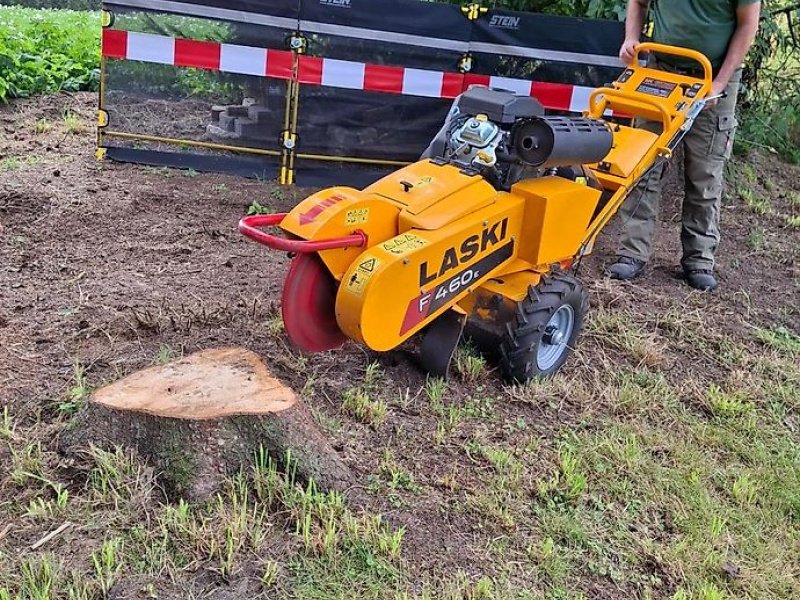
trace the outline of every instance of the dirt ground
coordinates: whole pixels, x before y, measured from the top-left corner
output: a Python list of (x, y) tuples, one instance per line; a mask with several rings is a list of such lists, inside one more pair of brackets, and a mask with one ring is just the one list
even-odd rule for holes
[[(583, 571), (579, 552), (571, 556), (571, 575), (556, 586), (557, 574), (528, 571), (523, 544), (540, 538), (533, 512), (536, 484), (525, 485), (528, 495), (507, 502), (520, 510), (511, 525), (474, 500), (492, 468), (492, 461), (470, 453), (470, 447), (504, 447), (524, 462), (526, 482), (544, 481), (558, 464), (559, 438), (615, 413), (602, 387), (619, 368), (657, 370), (677, 390), (687, 381), (723, 386), (744, 367), (728, 368), (721, 361), (723, 340), (731, 340), (749, 356), (766, 353), (755, 332), (782, 329), (800, 335), (800, 229), (788, 221), (799, 213), (800, 170), (770, 157), (751, 157), (734, 167), (722, 214), (723, 245), (719, 253), (720, 292), (695, 294), (680, 280), (678, 171), (674, 168), (661, 212), (656, 254), (644, 278), (633, 284), (610, 283), (602, 272), (614, 254), (614, 227), (604, 234), (595, 255), (584, 264), (581, 275), (591, 292), (592, 316), (577, 353), (548, 390), (507, 388), (489, 368), (472, 378), (463, 373), (448, 384), (443, 403), (461, 410), (458, 424), (447, 423), (425, 393), (426, 380), (402, 351), (377, 355), (350, 344), (335, 353), (304, 357), (292, 350), (276, 323), (286, 258), (247, 241), (237, 233), (236, 223), (254, 200), (277, 211), (289, 209), (310, 190), (280, 188), (266, 182), (94, 161), (94, 95), (76, 94), (15, 102), (0, 108), (0, 401), (26, 442), (37, 439), (52, 458), (56, 436), (67, 420), (62, 406), (76, 385), (76, 365), (92, 388), (159, 360), (216, 346), (241, 345), (262, 355), (280, 377), (303, 394), (338, 450), (369, 492), (368, 511), (382, 514), (393, 526), (406, 528), (402, 557), (405, 571), (438, 582), (461, 570), (471, 582), (485, 575), (546, 597), (605, 598), (640, 597), (670, 598), (688, 581), (685, 572), (636, 560), (636, 575), (617, 577), (607, 570)], [(17, 510), (30, 499), (4, 475), (0, 492), (0, 520), (0, 547), (7, 555), (22, 554), (54, 524), (25, 517)], [(250, 594), (256, 577), (244, 567), (234, 584), (192, 573), (161, 583), (160, 597), (227, 597)], [(380, 364), (381, 395), (389, 410), (382, 424), (364, 424), (342, 409), (342, 395), (363, 383), (370, 362)], [(60, 545), (70, 565), (85, 565), (88, 545), (103, 537), (87, 523), (68, 534)], [(413, 476), (414, 485), (399, 489), (378, 486), (389, 462)], [(746, 188), (745, 196), (770, 199), (766, 215), (749, 210), (739, 191)], [(68, 109), (80, 116), (84, 131), (66, 133), (63, 116)], [(54, 466), (79, 496), (82, 482), (69, 479), (69, 467)], [(642, 334), (638, 349), (626, 345), (629, 325)], [(792, 411), (785, 417), (797, 443), (800, 420)], [(138, 590), (139, 575), (131, 574), (125, 581)], [(560, 585), (567, 595), (547, 594)], [(720, 343), (704, 344), (706, 334)]]

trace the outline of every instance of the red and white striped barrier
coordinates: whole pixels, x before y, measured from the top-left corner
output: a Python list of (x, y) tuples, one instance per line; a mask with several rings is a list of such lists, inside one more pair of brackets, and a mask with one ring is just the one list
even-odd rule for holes
[[(536, 97), (547, 109), (580, 112), (588, 109), (588, 100), (592, 88), (556, 83), (551, 83), (475, 74), (464, 74), (372, 64), (300, 55), (297, 76), (299, 82), (303, 84), (434, 98), (453, 99), (472, 85), (478, 84), (513, 91), (518, 94)], [(293, 52), (221, 43), (189, 40), (151, 34), (129, 32), (115, 29), (104, 29), (102, 47), (103, 57), (131, 60), (288, 80), (294, 78), (294, 57)]]

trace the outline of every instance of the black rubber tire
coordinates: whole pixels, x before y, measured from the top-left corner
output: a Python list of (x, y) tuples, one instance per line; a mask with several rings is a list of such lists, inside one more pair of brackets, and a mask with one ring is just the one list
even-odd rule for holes
[[(585, 316), (588, 310), (588, 296), (583, 285), (576, 277), (563, 273), (554, 273), (544, 277), (537, 286), (530, 286), (527, 297), (517, 304), (516, 316), (506, 326), (506, 330), (500, 345), (500, 370), (506, 380), (516, 383), (523, 383), (534, 378), (546, 378), (552, 376), (560, 369), (571, 354), (581, 330)], [(572, 331), (566, 343), (566, 348), (555, 364), (544, 370), (540, 369), (537, 358), (539, 348), (545, 334), (545, 329), (553, 315), (566, 304), (573, 308), (574, 321)]]

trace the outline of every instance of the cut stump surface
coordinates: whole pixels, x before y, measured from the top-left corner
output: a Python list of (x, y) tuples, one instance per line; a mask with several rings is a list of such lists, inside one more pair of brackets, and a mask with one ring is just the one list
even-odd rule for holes
[(248, 466), (263, 447), (278, 465), (285, 465), (287, 451), (292, 457), (294, 471), (304, 480), (312, 479), (323, 489), (347, 490), (351, 482), (351, 473), (316, 425), (306, 406), (293, 391), (276, 379), (257, 354), (241, 348), (223, 348), (200, 352), (168, 364), (143, 370), (96, 391), (62, 436), (60, 447), (66, 453), (82, 451), (91, 444), (108, 450), (118, 446), (133, 449), (154, 466), (169, 494), (196, 500), (207, 499), (219, 490), (226, 476)]

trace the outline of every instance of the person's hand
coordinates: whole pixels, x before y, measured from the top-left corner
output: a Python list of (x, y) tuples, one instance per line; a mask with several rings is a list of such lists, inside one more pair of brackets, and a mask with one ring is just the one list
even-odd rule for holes
[(712, 88), (709, 97), (713, 98), (707, 102), (706, 106), (712, 106), (716, 105), (724, 94), (728, 85), (728, 81), (722, 81), (718, 79), (715, 79), (712, 84)]
[(628, 66), (632, 64), (636, 47), (638, 46), (640, 42), (639, 39), (626, 39), (621, 47), (619, 54), (619, 58), (624, 65)]

